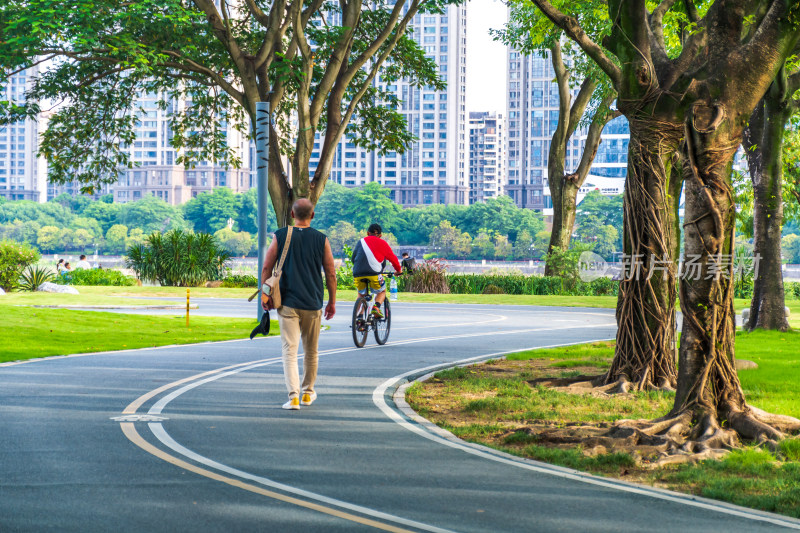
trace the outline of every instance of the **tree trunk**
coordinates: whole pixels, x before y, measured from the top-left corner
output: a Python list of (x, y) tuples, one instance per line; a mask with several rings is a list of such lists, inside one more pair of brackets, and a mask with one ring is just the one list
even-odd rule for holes
[(789, 327), (785, 312), (785, 298), (782, 272), (781, 249), (781, 229), (783, 217), (782, 181), (782, 152), (784, 129), (791, 113), (783, 96), (776, 91), (775, 82), (753, 113), (744, 136), (744, 146), (754, 190), (753, 234), (754, 238), (754, 288), (748, 323), (744, 325), (748, 330), (759, 329), (786, 331)]
[[(553, 205), (553, 224), (548, 251), (550, 253), (555, 250), (568, 250), (576, 218), (576, 199), (579, 187), (569, 176), (564, 176), (559, 180), (549, 179), (549, 184)], [(552, 276), (562, 274), (556, 271), (550, 263), (546, 263), (545, 270), (545, 276)]]
[(623, 389), (627, 391), (629, 384), (636, 390), (671, 387), (676, 385), (675, 336), (676, 269), (673, 254), (676, 241), (673, 198), (667, 193), (675, 188), (670, 186), (673, 155), (680, 143), (681, 131), (678, 126), (647, 117), (642, 120), (629, 116), (630, 130), (630, 148), (624, 200), (623, 269), (616, 312), (618, 327), (615, 355), (611, 367), (605, 377), (605, 383), (620, 382)]
[(672, 241), (670, 245), (672, 257), (674, 262), (680, 258), (681, 248), (680, 207), (681, 195), (683, 191), (684, 183), (683, 169), (684, 165), (684, 159), (680, 150), (673, 155), (671, 169), (670, 180), (668, 186), (668, 194), (671, 207), (670, 212), (669, 225), (673, 230), (668, 236)]
[[(672, 417), (689, 412), (697, 423), (692, 426), (689, 440), (702, 446), (718, 448), (734, 446), (738, 440), (736, 433), (746, 438), (780, 438), (779, 432), (755, 418), (746, 403), (734, 363), (735, 313), (733, 303), (733, 264), (735, 213), (731, 180), (732, 161), (741, 139), (742, 127), (732, 126), (733, 118), (715, 125), (716, 117), (725, 116), (723, 107), (698, 101), (693, 108), (691, 126), (687, 125), (686, 144), (687, 156), (685, 178), (686, 195), (685, 220), (684, 268), (681, 276), (680, 295), (683, 323), (679, 355), (678, 387)], [(726, 422), (734, 431), (721, 426)]]

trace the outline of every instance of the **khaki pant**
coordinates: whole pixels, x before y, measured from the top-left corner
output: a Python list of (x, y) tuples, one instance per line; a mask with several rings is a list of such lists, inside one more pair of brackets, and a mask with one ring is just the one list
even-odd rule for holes
[[(290, 399), (298, 396), (303, 392), (314, 392), (314, 385), (317, 377), (318, 359), (318, 343), (321, 324), (322, 310), (302, 310), (284, 306), (277, 310), (282, 346), (282, 356), (285, 381)], [(300, 387), (298, 365), (298, 346), (301, 338), (304, 352), (304, 367), (302, 389)]]

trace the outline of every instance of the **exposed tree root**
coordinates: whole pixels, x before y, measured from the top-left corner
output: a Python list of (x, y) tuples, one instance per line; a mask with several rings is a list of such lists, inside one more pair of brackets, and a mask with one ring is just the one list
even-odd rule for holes
[[(620, 420), (612, 424), (591, 425), (571, 424), (561, 427), (550, 425), (526, 428), (539, 444), (560, 447), (581, 446), (585, 454), (592, 456), (612, 452), (629, 452), (640, 467), (651, 468), (682, 463), (692, 463), (709, 459), (719, 459), (745, 442), (760, 444), (774, 451), (780, 440), (800, 431), (800, 420), (787, 416), (772, 414), (747, 405), (744, 410), (730, 410), (722, 419), (697, 407), (693, 409), (686, 408), (677, 413), (652, 420)], [(628, 395), (630, 381), (622, 379), (609, 385), (599, 385), (603, 377), (578, 376), (573, 378), (541, 379), (536, 384), (552, 387), (563, 392), (604, 397), (621, 394)]]

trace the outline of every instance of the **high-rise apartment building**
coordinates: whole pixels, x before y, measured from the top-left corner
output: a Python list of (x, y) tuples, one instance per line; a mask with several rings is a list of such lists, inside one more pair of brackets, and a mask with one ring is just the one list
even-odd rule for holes
[[(38, 147), (39, 125), (35, 119), (26, 120), (0, 127), (0, 195), (9, 200), (21, 200), (46, 201), (46, 176), (37, 157)], [(0, 88), (0, 99), (21, 104), (25, 102), (25, 92), (30, 89), (32, 80), (38, 73), (38, 69), (34, 67), (10, 76)]]
[[(177, 163), (178, 154), (170, 144), (173, 135), (171, 114), (191, 105), (190, 101), (173, 99), (164, 110), (157, 104), (161, 96), (154, 94), (143, 94), (136, 101), (138, 120), (135, 129), (136, 137), (133, 144), (124, 148), (130, 153), (134, 166), (120, 171), (117, 182), (99, 187), (94, 196), (111, 193), (115, 202), (123, 203), (138, 200), (146, 196), (153, 196), (173, 205), (185, 203), (203, 192), (211, 192), (215, 187), (225, 186), (236, 192), (243, 192), (255, 185), (249, 168), (251, 150), (249, 138), (225, 122), (220, 120), (220, 127), (227, 128), (228, 143), (242, 162), (242, 168), (236, 169), (204, 161), (196, 162), (193, 167)], [(50, 200), (65, 192), (72, 195), (79, 194), (80, 184), (75, 182), (64, 184), (48, 184), (47, 196)]]
[[(447, 88), (441, 91), (416, 87), (404, 80), (383, 87), (394, 92), (401, 101), (399, 110), (406, 118), (410, 131), (418, 139), (404, 155), (394, 152), (382, 155), (357, 147), (350, 139), (343, 138), (337, 147), (330, 175), (332, 181), (347, 186), (359, 186), (371, 182), (378, 182), (390, 189), (394, 201), (404, 206), (459, 203), (468, 203), (468, 187), (466, 175), (466, 153), (467, 149), (465, 100), (466, 86), (466, 5), (449, 5), (444, 15), (417, 14), (409, 26), (411, 34), (425, 51), (426, 56), (438, 62), (441, 77), (447, 82)], [(314, 173), (320, 153), (314, 151), (309, 170)], [(319, 149), (321, 142), (318, 135), (313, 148)]]
[[(551, 140), (558, 123), (559, 113), (558, 87), (554, 80), (555, 76), (548, 50), (544, 50), (537, 54), (527, 56), (509, 47), (508, 52), (508, 179), (506, 191), (519, 207), (546, 210), (552, 208), (547, 181), (547, 164)], [(602, 141), (590, 172), (590, 176), (624, 179), (626, 173), (627, 153), (629, 133), (626, 118), (618, 117), (607, 125), (602, 135)], [(567, 148), (566, 161), (566, 170), (570, 172), (576, 169), (581, 159), (586, 139), (586, 130), (578, 130), (572, 137)], [(622, 190), (621, 187), (603, 187), (609, 190)]]
[(505, 120), (502, 114), (485, 112), (471, 112), (469, 116), (469, 168), (468, 172), (469, 194), (469, 203), (483, 202), (487, 199), (494, 198), (504, 194), (504, 182), (506, 178), (506, 147)]
[[(191, 101), (176, 99), (171, 100), (166, 109), (161, 109), (157, 103), (161, 96), (154, 94), (145, 94), (138, 99), (136, 104), (140, 109), (136, 129), (136, 138), (132, 146), (125, 147), (130, 151), (132, 161), (139, 165), (122, 171), (117, 182), (112, 186), (115, 202), (135, 201), (146, 195), (152, 195), (174, 205), (185, 203), (202, 192), (209, 192), (218, 187), (228, 187), (234, 192), (244, 192), (253, 186), (249, 168), (234, 169), (204, 161), (197, 162), (193, 167), (177, 163), (178, 153), (169, 143), (173, 135), (170, 115), (191, 105)], [(219, 126), (227, 129), (228, 145), (235, 150), (243, 164), (248, 165), (250, 149), (248, 136), (238, 131), (222, 119)]]

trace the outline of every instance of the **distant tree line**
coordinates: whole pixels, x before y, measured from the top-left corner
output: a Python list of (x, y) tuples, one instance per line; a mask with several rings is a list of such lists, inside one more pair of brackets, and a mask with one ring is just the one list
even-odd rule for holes
[[(172, 206), (152, 196), (130, 203), (113, 203), (111, 194), (94, 201), (82, 196), (62, 195), (46, 203), (0, 200), (0, 237), (33, 245), (43, 253), (98, 250), (100, 254), (125, 254), (131, 246), (143, 243), (150, 233), (176, 230), (213, 233), (222, 248), (235, 257), (256, 254), (257, 202), (255, 189), (238, 195), (224, 187), (199, 195), (181, 206)], [(512, 260), (541, 259), (546, 252), (550, 234), (540, 213), (516, 207), (511, 199), (504, 196), (471, 206), (439, 204), (403, 209), (390, 198), (390, 190), (374, 182), (359, 188), (348, 188), (331, 183), (317, 205), (313, 226), (328, 234), (335, 254), (340, 255), (346, 246), (352, 247), (374, 221), (382, 225), (386, 239), (392, 244), (427, 246), (440, 257)], [(611, 253), (621, 248), (619, 229), (622, 225), (621, 197), (605, 197), (593, 191), (579, 204), (575, 240), (590, 244), (600, 254), (611, 259)], [(278, 228), (273, 208), (268, 206), (268, 230), (272, 232)]]

